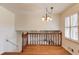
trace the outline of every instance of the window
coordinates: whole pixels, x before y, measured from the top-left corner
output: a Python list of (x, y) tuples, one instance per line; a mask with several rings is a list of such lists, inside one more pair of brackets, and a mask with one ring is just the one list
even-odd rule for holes
[(70, 19), (71, 18), (67, 17), (65, 19), (65, 37), (70, 38)]
[(73, 40), (78, 40), (78, 13), (72, 15), (71, 16), (65, 17), (65, 37)]

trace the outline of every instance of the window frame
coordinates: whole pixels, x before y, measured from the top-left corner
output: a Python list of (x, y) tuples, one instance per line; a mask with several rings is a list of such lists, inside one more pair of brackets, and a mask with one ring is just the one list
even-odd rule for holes
[[(69, 20), (70, 24), (70, 27), (66, 27), (66, 25), (64, 26), (64, 30), (65, 38), (67, 38), (69, 40), (75, 41), (79, 41), (79, 13), (74, 13), (74, 14), (70, 15), (70, 16), (66, 16), (65, 19), (66, 21), (66, 17), (69, 17), (70, 22)], [(78, 40), (74, 39), (71, 38), (71, 30), (72, 32), (71, 28), (75, 28), (73, 27), (78, 27)], [(78, 25), (76, 26), (71, 26), (71, 16), (76, 15), (75, 14), (77, 14), (78, 18), (77, 17), (78, 23)], [(70, 30), (69, 34), (69, 38), (67, 37), (66, 36), (65, 29), (68, 28), (70, 29), (69, 32)]]

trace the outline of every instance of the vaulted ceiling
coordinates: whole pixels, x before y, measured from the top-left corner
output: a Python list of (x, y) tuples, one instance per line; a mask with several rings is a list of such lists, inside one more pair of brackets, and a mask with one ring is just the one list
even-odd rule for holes
[(50, 7), (54, 7), (53, 12), (54, 13), (58, 14), (62, 12), (67, 8), (75, 4), (72, 3), (4, 3), (0, 4), (0, 5), (5, 7), (15, 13), (29, 14), (33, 14), (38, 13), (36, 14), (43, 13), (45, 12), (45, 8), (48, 8), (49, 9)]

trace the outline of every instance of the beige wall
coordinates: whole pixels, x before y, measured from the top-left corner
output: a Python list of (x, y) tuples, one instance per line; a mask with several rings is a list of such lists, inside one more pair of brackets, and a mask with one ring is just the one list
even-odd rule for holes
[[(78, 43), (72, 41), (65, 38), (64, 35), (64, 31), (65, 33), (64, 28), (64, 19), (65, 17), (73, 14), (74, 13), (79, 12), (79, 4), (76, 4), (67, 9), (63, 12), (61, 14), (61, 18), (60, 16), (61, 20), (60, 25), (61, 26), (61, 30), (63, 33), (63, 40), (62, 44), (63, 42), (62, 46), (70, 52), (70, 53), (75, 54), (79, 54), (79, 41), (77, 41)], [(71, 51), (71, 49), (74, 49), (74, 52)]]
[(16, 46), (15, 46), (12, 44), (8, 42), (6, 42), (7, 39), (11, 41), (16, 44), (17, 44), (16, 36), (15, 25), (15, 17), (14, 13), (13, 13), (5, 8), (1, 6), (0, 7), (0, 54), (3, 52), (7, 52), (12, 51), (10, 52), (15, 51), (17, 50)]
[(41, 19), (41, 15), (37, 14), (33, 15), (34, 14), (17, 14), (16, 17), (16, 30), (23, 30), (27, 31), (30, 30), (59, 30), (60, 29), (59, 24), (59, 15), (56, 14), (52, 15), (53, 20), (50, 22), (43, 22)]

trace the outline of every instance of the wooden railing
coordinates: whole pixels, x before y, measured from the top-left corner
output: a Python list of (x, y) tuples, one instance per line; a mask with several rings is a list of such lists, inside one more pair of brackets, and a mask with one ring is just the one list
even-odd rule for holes
[(59, 46), (62, 45), (62, 33), (59, 31), (49, 31), (45, 32), (41, 31), (43, 32), (28, 32), (28, 38), (27, 42), (28, 40), (27, 44), (30, 45), (55, 45)]

